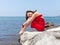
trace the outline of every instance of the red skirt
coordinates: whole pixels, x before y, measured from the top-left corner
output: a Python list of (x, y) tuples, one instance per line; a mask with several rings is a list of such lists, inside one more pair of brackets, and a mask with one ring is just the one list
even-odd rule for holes
[(31, 28), (34, 28), (38, 31), (44, 31), (45, 29), (45, 22), (44, 18), (41, 18), (42, 15), (37, 16), (34, 20), (33, 20), (31, 24)]

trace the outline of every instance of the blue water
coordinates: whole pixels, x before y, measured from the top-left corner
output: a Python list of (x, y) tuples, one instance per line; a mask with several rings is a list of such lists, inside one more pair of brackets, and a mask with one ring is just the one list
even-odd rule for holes
[(60, 25), (60, 17), (45, 17), (45, 21), (47, 22), (51, 22), (55, 24), (56, 25)]
[[(10, 43), (12, 42), (15, 43), (15, 45), (18, 45), (18, 43), (17, 40), (14, 40), (14, 39), (17, 39), (19, 37), (17, 36), (18, 35), (18, 33), (20, 31), (21, 26), (25, 22), (25, 17), (0, 17), (0, 40), (2, 39), (3, 41), (0, 41), (0, 45), (3, 45), (5, 44), (8, 45), (8, 43)], [(55, 25), (60, 25), (60, 17), (45, 17), (45, 20), (46, 22), (53, 22)], [(9, 42), (4, 42), (4, 40), (7, 41), (10, 40)], [(30, 28), (27, 28), (30, 29)], [(5, 39), (3, 40), (3, 39)], [(13, 41), (12, 41), (13, 40)]]
[[(20, 30), (21, 25), (25, 22), (25, 17), (0, 17), (0, 35), (3, 35), (7, 34), (6, 35), (11, 34), (15, 35), (13, 34), (18, 34), (18, 33)], [(56, 25), (60, 25), (60, 17), (45, 17), (45, 21), (48, 22), (52, 22)]]

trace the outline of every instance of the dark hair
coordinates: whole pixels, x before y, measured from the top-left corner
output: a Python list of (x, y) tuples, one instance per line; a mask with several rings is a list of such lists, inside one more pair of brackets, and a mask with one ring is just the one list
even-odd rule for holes
[(32, 12), (34, 14), (37, 10), (34, 11), (28, 10), (26, 12), (26, 21), (28, 19), (27, 14), (27, 13)]

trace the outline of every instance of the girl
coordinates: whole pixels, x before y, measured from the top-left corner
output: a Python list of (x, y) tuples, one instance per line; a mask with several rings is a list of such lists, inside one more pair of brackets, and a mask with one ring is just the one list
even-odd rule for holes
[(44, 31), (45, 27), (45, 21), (41, 13), (36, 12), (38, 11), (33, 11), (29, 10), (27, 11), (26, 12), (26, 22), (22, 25), (21, 30), (19, 33), (19, 34), (23, 34), (26, 30), (26, 28), (29, 27), (27, 26), (31, 24), (31, 28), (34, 28), (38, 31)]

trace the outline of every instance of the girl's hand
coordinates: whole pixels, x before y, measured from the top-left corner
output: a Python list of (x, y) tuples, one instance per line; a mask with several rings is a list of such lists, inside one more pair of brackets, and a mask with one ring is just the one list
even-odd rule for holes
[(19, 34), (21, 35), (25, 32), (22, 31), (20, 31)]

